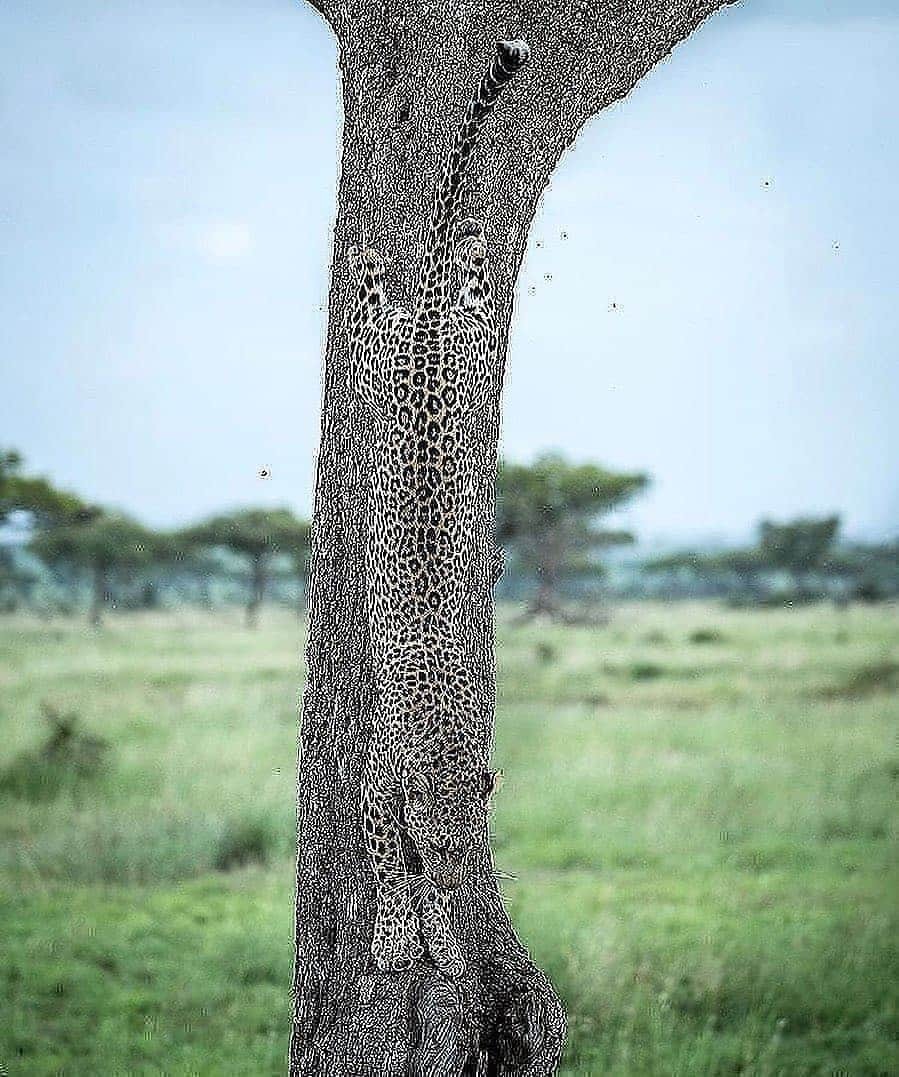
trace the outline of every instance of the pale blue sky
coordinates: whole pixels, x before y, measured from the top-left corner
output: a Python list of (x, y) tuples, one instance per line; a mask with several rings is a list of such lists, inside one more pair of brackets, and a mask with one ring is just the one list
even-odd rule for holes
[[(505, 396), (504, 449), (520, 459), (546, 447), (655, 475), (654, 488), (627, 516), (647, 541), (746, 536), (759, 516), (841, 510), (857, 537), (895, 534), (899, 520), (899, 374), (897, 368), (899, 211), (896, 109), (899, 98), (899, 6), (889, 1), (757, 0), (718, 15), (583, 134), (543, 199), (520, 284)], [(318, 423), (323, 317), (339, 136), (334, 48), (317, 16), (290, 0), (80, 0), (2, 0), (0, 27), (0, 443), (18, 446), (33, 465), (88, 497), (120, 506), (156, 524), (175, 524), (226, 505), (285, 502), (308, 512)]]

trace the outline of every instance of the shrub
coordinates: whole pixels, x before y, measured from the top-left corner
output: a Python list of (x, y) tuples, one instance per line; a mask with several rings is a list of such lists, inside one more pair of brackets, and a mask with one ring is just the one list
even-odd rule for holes
[(275, 836), (271, 827), (265, 820), (245, 817), (228, 822), (218, 844), (214, 860), (214, 866), (217, 870), (225, 871), (252, 863), (265, 864), (270, 860), (276, 844)]
[(41, 715), (50, 727), (45, 741), (39, 748), (21, 753), (0, 777), (0, 787), (11, 795), (32, 801), (50, 800), (56, 797), (64, 790), (75, 791), (101, 774), (107, 763), (109, 744), (102, 738), (82, 731), (79, 727), (79, 718), (76, 712), (63, 713), (51, 704), (42, 702)]
[(887, 694), (899, 690), (899, 663), (889, 660), (885, 660), (860, 667), (849, 675), (843, 682), (823, 689), (820, 694), (823, 698), (855, 700), (879, 694)]
[(636, 681), (648, 680), (657, 678), (663, 675), (664, 671), (663, 667), (651, 662), (639, 662), (632, 665), (630, 671), (631, 678)]

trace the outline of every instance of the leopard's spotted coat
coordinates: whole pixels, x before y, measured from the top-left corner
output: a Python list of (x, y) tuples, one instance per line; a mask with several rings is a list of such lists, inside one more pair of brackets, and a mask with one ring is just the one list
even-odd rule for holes
[[(459, 625), (474, 548), (471, 417), (489, 396), (498, 341), (483, 225), (460, 217), (464, 174), (477, 134), (503, 88), (529, 57), (524, 42), (501, 42), (466, 111), (442, 173), (428, 229), (411, 311), (386, 303), (382, 259), (373, 249), (350, 251), (358, 287), (348, 320), (351, 388), (374, 413), (366, 561), (368, 613), (378, 695), (373, 734), (362, 777), (361, 804), (365, 838), (377, 883), (377, 913), (372, 944), (373, 958), (382, 969), (404, 969), (427, 951), (439, 968), (454, 977), (465, 968), (448, 916), (452, 894), (466, 879), (466, 858), (485, 830), (494, 775), (487, 769), (490, 733), (484, 702), (466, 666)], [(404, 834), (420, 858), (420, 874), (407, 866), (403, 852)]]

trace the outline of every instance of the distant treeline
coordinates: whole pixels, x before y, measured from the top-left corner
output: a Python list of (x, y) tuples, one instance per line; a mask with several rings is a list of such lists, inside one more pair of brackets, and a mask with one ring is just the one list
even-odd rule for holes
[[(528, 615), (578, 620), (600, 614), (605, 598), (721, 598), (734, 603), (764, 605), (830, 599), (838, 602), (887, 600), (899, 596), (899, 543), (841, 544), (839, 516), (761, 522), (753, 547), (713, 552), (685, 551), (645, 560), (609, 558), (608, 550), (635, 542), (632, 533), (603, 527), (603, 520), (645, 490), (651, 482), (646, 474), (613, 472), (591, 463), (574, 464), (555, 454), (544, 454), (528, 464), (501, 462), (497, 478), (496, 543), (505, 555), (496, 557), (498, 598), (525, 602)], [(100, 623), (105, 609), (152, 609), (191, 604), (211, 609), (242, 604), (248, 625), (254, 625), (264, 600), (303, 609), (309, 568), (310, 524), (286, 508), (247, 508), (219, 514), (174, 532), (154, 530), (131, 517), (57, 489), (45, 478), (26, 475), (20, 454), (0, 450), (0, 613), (28, 609), (47, 614), (87, 611), (92, 622)]]

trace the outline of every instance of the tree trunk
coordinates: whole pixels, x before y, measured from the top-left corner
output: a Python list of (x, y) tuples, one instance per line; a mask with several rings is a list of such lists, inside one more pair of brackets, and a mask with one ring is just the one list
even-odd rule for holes
[(106, 566), (100, 563), (95, 563), (92, 570), (92, 598), (89, 613), (89, 623), (96, 628), (102, 624), (103, 612), (108, 593), (108, 576)]
[(409, 297), (440, 166), (467, 103), (499, 38), (524, 38), (532, 48), (531, 64), (505, 93), (472, 158), (469, 214), (486, 222), (500, 336), (490, 403), (471, 435), (470, 451), (476, 463), (476, 544), (479, 553), (471, 567), (464, 635), (468, 667), (491, 697), (494, 684), (491, 530), (501, 384), (514, 283), (537, 201), (560, 156), (588, 117), (618, 98), (724, 0), (625, 0), (601, 7), (596, 0), (520, 4), (497, 0), (472, 0), (436, 7), (414, 0), (313, 0), (339, 38), (344, 122), (324, 376), (323, 413), (314, 505), (307, 664), (299, 770), (295, 1001), (289, 1065), (292, 1077), (511, 1075), (536, 1077), (555, 1072), (564, 1039), (564, 1012), (551, 986), (514, 934), (492, 874), (489, 847), (477, 849), (471, 882), (451, 913), (466, 965), (464, 976), (451, 981), (425, 959), (404, 972), (378, 972), (369, 956), (376, 902), (374, 880), (365, 852), (359, 812), (361, 769), (371, 731), (375, 691), (367, 620), (365, 573), (368, 418), (349, 393), (344, 318), (351, 291), (347, 252), (352, 244), (370, 244), (388, 256), (387, 297)]
[(539, 580), (537, 590), (531, 602), (526, 609), (522, 619), (526, 621), (537, 620), (543, 618), (554, 618), (559, 615), (561, 606), (558, 594), (558, 584), (544, 570), (539, 576)]
[(562, 541), (552, 528), (546, 528), (532, 539), (533, 549), (533, 557), (537, 581), (537, 590), (522, 616), (523, 622), (545, 618), (553, 619), (560, 615), (561, 603), (559, 592), (563, 556)]
[(245, 623), (247, 628), (255, 628), (258, 624), (259, 611), (263, 601), (267, 579), (267, 555), (263, 552), (253, 555), (251, 567), (250, 592), (245, 612)]

